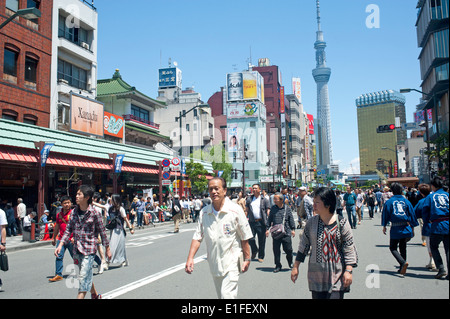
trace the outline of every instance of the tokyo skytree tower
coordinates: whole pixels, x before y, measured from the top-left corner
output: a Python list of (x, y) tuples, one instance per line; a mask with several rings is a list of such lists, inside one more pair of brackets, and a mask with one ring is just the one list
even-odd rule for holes
[(316, 142), (317, 148), (317, 163), (318, 167), (332, 164), (332, 149), (331, 126), (330, 110), (328, 84), (331, 74), (331, 69), (326, 66), (326, 56), (325, 51), (326, 45), (321, 28), (320, 15), (320, 1), (317, 0), (317, 20), (318, 24), (317, 39), (314, 45), (316, 52), (316, 67), (312, 72), (315, 81), (317, 85), (317, 117), (315, 126), (317, 134)]

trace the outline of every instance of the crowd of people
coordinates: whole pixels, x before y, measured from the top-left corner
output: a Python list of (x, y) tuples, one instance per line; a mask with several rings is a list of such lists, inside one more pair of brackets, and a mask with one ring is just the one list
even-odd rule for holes
[[(236, 298), (239, 273), (246, 272), (251, 261), (264, 262), (266, 238), (271, 236), (274, 261), (274, 274), (282, 270), (281, 247), (285, 253), (287, 265), (291, 272), (291, 280), (295, 283), (298, 277), (300, 264), (309, 256), (308, 271), (308, 282), (313, 298), (343, 298), (352, 283), (352, 270), (358, 263), (358, 254), (353, 239), (353, 231), (363, 222), (364, 206), (367, 206), (370, 220), (376, 212), (381, 213), (382, 232), (386, 235), (386, 227), (390, 225), (389, 240), (389, 249), (399, 265), (399, 274), (404, 276), (408, 267), (406, 248), (408, 242), (414, 235), (414, 228), (420, 226), (423, 246), (427, 246), (430, 261), (427, 267), (436, 271), (436, 279), (448, 277), (442, 257), (439, 252), (439, 245), (443, 243), (448, 269), (449, 219), (448, 188), (438, 176), (428, 184), (420, 184), (417, 189), (403, 187), (399, 182), (381, 188), (377, 185), (367, 190), (347, 188), (345, 192), (323, 187), (312, 190), (301, 186), (296, 193), (286, 188), (268, 193), (258, 184), (253, 185), (250, 192), (228, 193), (225, 179), (216, 177), (208, 182), (208, 196), (180, 197), (176, 194), (167, 196), (161, 206), (154, 196), (135, 196), (131, 201), (116, 194), (104, 198), (90, 186), (83, 185), (78, 188), (75, 204), (69, 196), (60, 197), (43, 216), (44, 223), (52, 223), (52, 243), (55, 247), (55, 276), (48, 281), (53, 282), (62, 280), (63, 261), (65, 250), (69, 252), (79, 268), (80, 285), (78, 298), (84, 298), (88, 291), (93, 299), (101, 298), (92, 281), (94, 263), (98, 264), (99, 274), (115, 265), (120, 267), (129, 265), (125, 247), (126, 228), (133, 234), (135, 229), (172, 219), (175, 233), (179, 232), (180, 221), (197, 222), (197, 228), (192, 241), (186, 264), (186, 273), (193, 273), (194, 257), (205, 237), (209, 262), (219, 298)], [(5, 203), (0, 210), (1, 239), (0, 250), (6, 250), (6, 237), (14, 234), (15, 228), (10, 226), (12, 204)], [(19, 198), (14, 220), (22, 231), (26, 231), (36, 214), (31, 211), (28, 215)], [(292, 239), (296, 234), (295, 229), (302, 229), (295, 259), (293, 254)], [(297, 226), (293, 215), (297, 214)]]

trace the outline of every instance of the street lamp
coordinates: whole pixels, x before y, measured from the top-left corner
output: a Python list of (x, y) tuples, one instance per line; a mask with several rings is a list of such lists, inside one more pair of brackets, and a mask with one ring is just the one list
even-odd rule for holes
[(382, 161), (390, 163), (389, 164), (389, 177), (392, 177), (392, 160), (387, 160), (382, 158), (378, 158), (378, 161)]
[(32, 8), (21, 9), (16, 12), (6, 20), (0, 25), (0, 29), (1, 29), (18, 16), (20, 16), (28, 20), (36, 19), (42, 16), (40, 10), (34, 7), (30, 7)]
[[(200, 104), (195, 106), (187, 111), (183, 110), (179, 112), (179, 116), (175, 117), (175, 121), (179, 121), (179, 137), (180, 149), (179, 151), (180, 159), (182, 159), (183, 152), (182, 151), (182, 118), (192, 111), (198, 108), (206, 108), (210, 106), (207, 104)], [(181, 171), (180, 172), (180, 183), (179, 192), (180, 198), (181, 198), (183, 191), (183, 177)]]
[[(398, 169), (399, 164), (398, 159), (398, 151), (396, 151), (387, 147), (381, 147), (382, 150), (389, 150), (395, 153), (396, 157), (397, 171)], [(398, 173), (397, 173), (395, 177), (398, 177)]]
[[(400, 93), (409, 93), (413, 91), (420, 93), (426, 96), (427, 96), (428, 100), (432, 100), (433, 102), (434, 111), (436, 119), (436, 133), (438, 137), (439, 135), (439, 119), (437, 106), (436, 95), (441, 93), (447, 91), (447, 90), (442, 91), (431, 94), (420, 91), (420, 90), (408, 88), (402, 88), (404, 89), (400, 89)], [(428, 163), (429, 175), (431, 179), (431, 165), (429, 155), (430, 151), (429, 138), (428, 117), (428, 113), (424, 114), (426, 129), (426, 139), (428, 155)], [(438, 158), (438, 169), (440, 168), (441, 160), (439, 155)], [(440, 146), (436, 145), (438, 149), (438, 155)], [(428, 110), (428, 109), (425, 105), (425, 109)]]

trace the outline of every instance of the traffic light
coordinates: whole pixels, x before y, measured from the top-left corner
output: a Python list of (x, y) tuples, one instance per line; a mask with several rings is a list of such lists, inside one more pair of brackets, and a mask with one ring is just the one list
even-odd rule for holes
[(377, 127), (377, 133), (386, 133), (393, 132), (395, 129), (395, 124), (390, 124), (386, 125), (381, 125)]

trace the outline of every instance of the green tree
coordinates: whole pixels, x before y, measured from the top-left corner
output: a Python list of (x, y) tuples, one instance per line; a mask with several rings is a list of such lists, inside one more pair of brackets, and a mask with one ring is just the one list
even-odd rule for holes
[(441, 166), (439, 170), (439, 175), (444, 176), (448, 176), (449, 170), (448, 172), (449, 150), (449, 136), (447, 131), (446, 133), (442, 133), (435, 139), (429, 142), (434, 145), (434, 149), (426, 153), (429, 157), (430, 160), (435, 160), (440, 162)]
[(199, 159), (204, 161), (211, 162), (214, 171), (223, 171), (222, 177), (227, 181), (228, 185), (231, 181), (232, 164), (228, 162), (229, 157), (228, 153), (222, 144), (218, 144), (211, 146), (209, 145), (202, 150), (200, 149), (196, 150), (192, 153), (190, 155), (191, 158)]
[(196, 163), (191, 160), (190, 162), (186, 162), (186, 175), (190, 177), (189, 178), (191, 182), (192, 188), (192, 193), (196, 194), (200, 194), (206, 191), (207, 189), (208, 179), (207, 181), (206, 176), (208, 173), (201, 163)]

